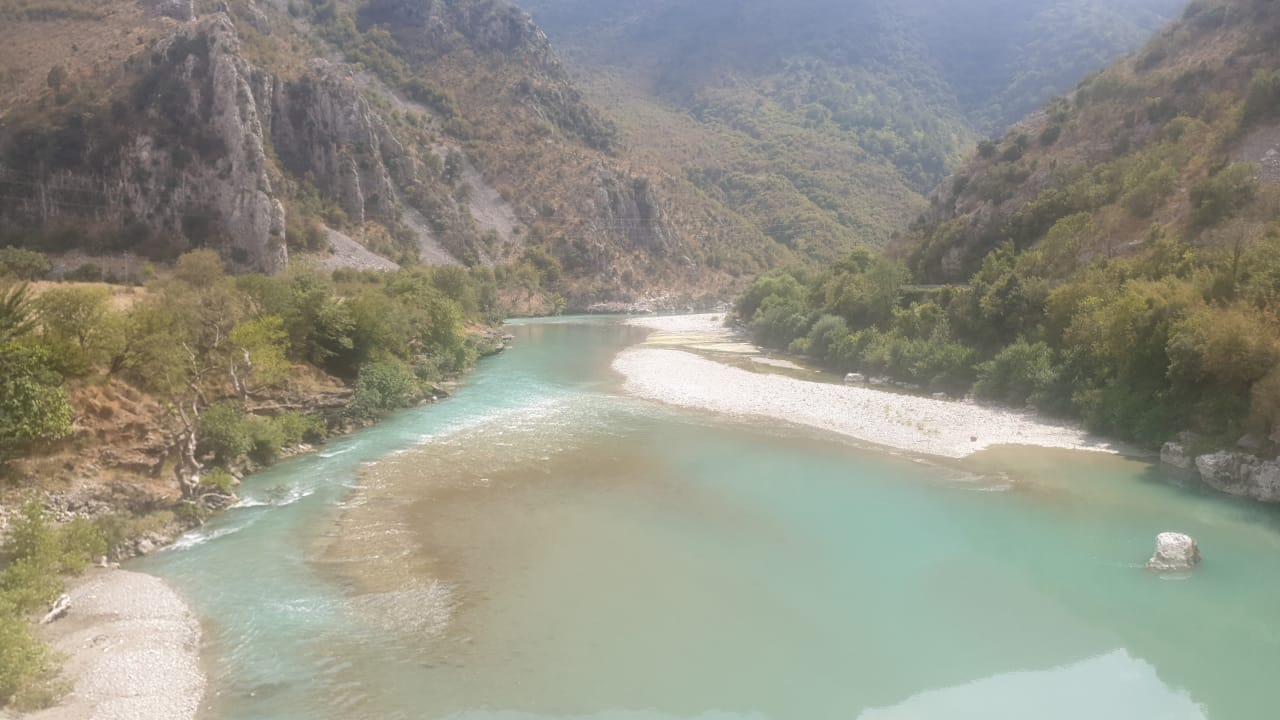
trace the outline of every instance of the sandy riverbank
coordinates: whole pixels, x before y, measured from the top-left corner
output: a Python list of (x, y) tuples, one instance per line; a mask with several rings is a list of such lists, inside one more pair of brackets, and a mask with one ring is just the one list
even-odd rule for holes
[(71, 692), (55, 707), (22, 716), (23, 720), (189, 720), (195, 718), (207, 683), (199, 666), (200, 624), (181, 597), (160, 578), (128, 571), (93, 569), (69, 593), (72, 603), (69, 615), (41, 629), (52, 650), (65, 656), (63, 676), (71, 685)]
[(813, 382), (773, 374), (755, 373), (724, 364), (676, 347), (704, 348), (710, 339), (727, 344), (735, 339), (731, 331), (722, 326), (722, 315), (638, 318), (627, 322), (654, 330), (658, 342), (624, 350), (615, 360), (612, 367), (625, 377), (624, 390), (637, 396), (682, 407), (702, 409), (737, 416), (764, 417), (832, 431), (858, 440), (912, 452), (958, 459), (996, 445), (1022, 445), (1115, 452), (1115, 447), (1073, 426), (1051, 422), (1032, 414), (1008, 409), (886, 392), (872, 389)]

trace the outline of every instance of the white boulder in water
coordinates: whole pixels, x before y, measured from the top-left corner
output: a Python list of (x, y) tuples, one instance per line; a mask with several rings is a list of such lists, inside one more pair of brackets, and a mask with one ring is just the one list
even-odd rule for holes
[(1179, 571), (1188, 570), (1196, 566), (1200, 561), (1200, 554), (1196, 541), (1189, 536), (1181, 533), (1165, 532), (1157, 536), (1155, 553), (1146, 564), (1147, 569), (1159, 571)]

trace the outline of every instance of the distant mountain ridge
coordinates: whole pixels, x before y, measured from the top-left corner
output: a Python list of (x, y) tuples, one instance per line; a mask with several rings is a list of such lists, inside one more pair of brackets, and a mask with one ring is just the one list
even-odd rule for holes
[[(960, 15), (940, 3), (810, 0), (798, 3), (658, 0), (638, 5), (570, 0), (530, 0), (528, 4), (551, 25), (551, 37), (520, 8), (499, 0), (0, 0), (0, 241), (57, 253), (72, 250), (164, 260), (194, 246), (215, 247), (240, 270), (277, 271), (303, 256), (325, 268), (423, 262), (497, 268), (535, 295), (563, 294), (573, 306), (650, 297), (721, 298), (761, 271), (797, 260), (831, 260), (858, 244), (880, 245), (926, 206), (922, 197), (984, 131), (974, 103), (953, 87), (956, 63), (939, 59), (939, 36), (956, 40), (953, 54), (990, 43), (1001, 27), (980, 21), (991, 9), (1038, 43), (1052, 9), (1082, 21), (1051, 37), (1078, 38), (1087, 52), (1112, 55), (1174, 0), (1126, 0), (1121, 13), (1081, 0), (1030, 3), (1036, 10), (985, 0), (963, 33), (944, 33)], [(1011, 88), (1008, 69), (994, 69), (978, 99)], [(995, 57), (1005, 67), (1031, 55), (1028, 47), (1005, 44)]]
[(323, 267), (386, 268), (383, 260), (492, 268), (543, 301), (561, 292), (574, 307), (650, 296), (719, 297), (742, 276), (775, 265), (786, 251), (707, 202), (681, 197), (648, 168), (627, 161), (611, 124), (587, 103), (568, 78), (547, 38), (526, 14), (508, 3), (464, 0), (169, 1), (105, 0), (85, 5), (56, 0), (1, 0), (0, 16), (0, 241), (53, 253), (79, 251), (132, 258), (134, 276), (143, 260), (165, 261), (192, 247), (215, 247), (237, 271), (277, 272), (299, 257)]
[[(1014, 126), (1002, 138), (980, 145), (978, 154), (933, 192), (929, 209), (900, 242), (919, 277), (930, 282), (968, 279), (991, 250), (1008, 240), (1020, 251), (1048, 239), (1055, 222), (1078, 213), (1089, 213), (1096, 227), (1088, 252), (1092, 257), (1139, 252), (1154, 221), (1192, 242), (1208, 241), (1212, 231), (1252, 204), (1257, 191), (1248, 189), (1255, 180), (1264, 191), (1280, 181), (1280, 138), (1274, 128), (1267, 73), (1280, 65), (1280, 6), (1271, 0), (1199, 0), (1189, 6), (1179, 21), (1164, 28), (1138, 53), (1084, 79), (1076, 88)], [(1207, 202), (1214, 180), (1227, 184), (1232, 163), (1236, 163), (1234, 186), (1220, 188), (1224, 204)], [(1245, 173), (1248, 163), (1259, 164)]]
[(759, 225), (768, 235), (806, 258), (830, 259), (857, 242), (880, 245), (922, 207), (921, 197), (950, 171), (978, 138), (1000, 129), (1118, 55), (1136, 47), (1182, 8), (1182, 0), (1131, 0), (1107, 3), (1090, 0), (984, 0), (960, 4), (927, 0), (885, 1), (670, 0), (636, 3), (590, 0), (523, 0), (524, 5), (551, 36), (598, 106), (612, 110), (631, 148), (683, 172), (696, 187)]

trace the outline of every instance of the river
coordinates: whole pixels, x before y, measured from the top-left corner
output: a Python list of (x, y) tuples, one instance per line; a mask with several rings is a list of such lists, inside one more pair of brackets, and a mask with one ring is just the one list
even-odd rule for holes
[[(608, 366), (618, 351), (643, 340), (645, 332), (607, 318), (514, 323), (515, 348), (483, 363), (452, 399), (412, 410), (246, 480), (240, 505), (134, 568), (162, 576), (182, 591), (205, 622), (206, 720), (313, 718), (718, 720), (743, 719), (1248, 719), (1274, 717), (1271, 683), (1280, 662), (1280, 517), (1273, 511), (1180, 485), (1146, 462), (1104, 454), (1000, 447), (961, 461), (934, 460), (864, 447), (815, 431), (682, 411), (628, 397)], [(1190, 574), (1161, 576), (1142, 569), (1158, 531), (1184, 531), (1198, 538), (1206, 561)]]

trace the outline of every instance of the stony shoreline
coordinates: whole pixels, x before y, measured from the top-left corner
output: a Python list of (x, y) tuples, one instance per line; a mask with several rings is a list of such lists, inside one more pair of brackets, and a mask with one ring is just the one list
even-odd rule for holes
[(1023, 445), (1119, 453), (1116, 447), (1072, 425), (1054, 423), (1033, 414), (963, 402), (929, 398), (859, 387), (843, 386), (745, 370), (678, 348), (682, 346), (704, 349), (719, 343), (736, 347), (734, 332), (721, 324), (721, 315), (636, 318), (629, 323), (654, 330), (653, 344), (631, 348), (619, 354), (612, 367), (625, 377), (624, 389), (633, 395), (678, 406), (746, 417), (764, 417), (835, 432), (854, 439), (905, 451), (958, 459), (995, 445)]
[(199, 663), (201, 630), (198, 620), (179, 593), (158, 577), (129, 571), (93, 568), (67, 592), (71, 599), (71, 611), (63, 618), (43, 627), (40, 633), (54, 651), (66, 657), (62, 675), (70, 684), (70, 691), (55, 707), (15, 717), (30, 720), (193, 720), (197, 715), (207, 682)]

